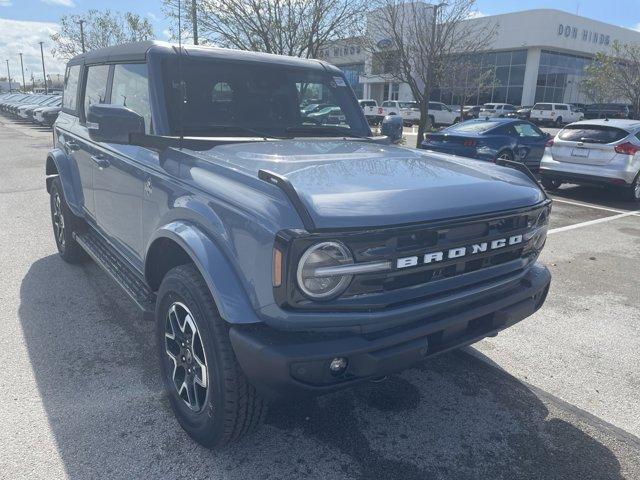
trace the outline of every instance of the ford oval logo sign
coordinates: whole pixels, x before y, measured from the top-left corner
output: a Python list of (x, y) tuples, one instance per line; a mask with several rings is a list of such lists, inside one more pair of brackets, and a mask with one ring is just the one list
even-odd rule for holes
[(377, 42), (377, 47), (383, 49), (391, 47), (393, 43), (391, 39), (387, 38), (385, 39), (381, 39), (381, 40)]

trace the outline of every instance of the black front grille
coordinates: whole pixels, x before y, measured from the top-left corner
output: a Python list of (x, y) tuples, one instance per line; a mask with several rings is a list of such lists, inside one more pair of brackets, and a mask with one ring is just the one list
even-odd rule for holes
[[(546, 215), (547, 205), (518, 212), (470, 219), (358, 232), (331, 234), (328, 238), (342, 240), (352, 252), (356, 263), (390, 261), (394, 267), (389, 271), (355, 276), (347, 289), (339, 298), (324, 302), (314, 302), (307, 299), (294, 288), (290, 289), (287, 302), (290, 307), (328, 310), (378, 309), (424, 299), (436, 295), (445, 295), (454, 290), (492, 281), (522, 271), (538, 253), (533, 248), (530, 235), (542, 215)], [(472, 246), (510, 237), (523, 235), (522, 242), (455, 258), (447, 259), (445, 254), (443, 260), (426, 264), (422, 262), (408, 268), (397, 268), (397, 259), (413, 257), (423, 258), (425, 254), (436, 252), (447, 252), (451, 249), (466, 247), (469, 253)], [(303, 242), (308, 245), (320, 240), (315, 236)], [(298, 263), (294, 256), (292, 266)]]

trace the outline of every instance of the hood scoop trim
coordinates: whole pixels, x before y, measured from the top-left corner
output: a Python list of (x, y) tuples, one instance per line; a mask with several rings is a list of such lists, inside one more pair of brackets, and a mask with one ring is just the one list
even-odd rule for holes
[(284, 192), (300, 217), (306, 230), (310, 233), (316, 229), (315, 223), (309, 212), (299, 196), (291, 182), (285, 177), (268, 170), (260, 169), (258, 172), (258, 178), (269, 183), (274, 185), (279, 188)]

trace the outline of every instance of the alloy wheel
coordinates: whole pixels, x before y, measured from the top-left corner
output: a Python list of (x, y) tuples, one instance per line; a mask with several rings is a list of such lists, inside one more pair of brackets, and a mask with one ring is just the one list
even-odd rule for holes
[(54, 196), (53, 215), (53, 221), (56, 238), (63, 249), (65, 246), (65, 227), (64, 216), (62, 210), (62, 202), (60, 194), (56, 191)]
[(504, 151), (506, 152), (502, 152), (498, 157), (499, 159), (506, 160), (511, 160), (511, 156), (508, 152)]
[(169, 307), (165, 321), (165, 352), (172, 367), (171, 379), (178, 395), (192, 411), (198, 412), (202, 410), (205, 404), (209, 382), (206, 356), (202, 339), (192, 314), (186, 306), (179, 302), (175, 302)]

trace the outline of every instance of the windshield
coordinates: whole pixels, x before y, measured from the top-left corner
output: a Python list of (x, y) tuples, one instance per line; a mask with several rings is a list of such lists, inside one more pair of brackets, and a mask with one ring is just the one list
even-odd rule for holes
[[(263, 63), (222, 61), (218, 59), (182, 59), (182, 76), (184, 84), (185, 101), (180, 112), (182, 93), (178, 76), (177, 58), (171, 57), (163, 62), (163, 78), (165, 82), (165, 95), (171, 135), (200, 136), (263, 136), (267, 137), (320, 136), (370, 136), (371, 132), (351, 89), (341, 76), (322, 71)], [(317, 109), (313, 115), (310, 110), (309, 99), (313, 99)]]

